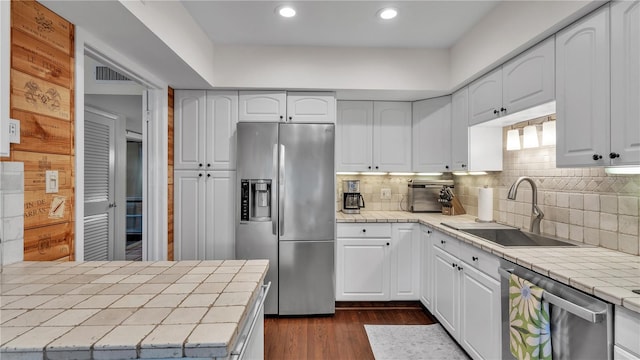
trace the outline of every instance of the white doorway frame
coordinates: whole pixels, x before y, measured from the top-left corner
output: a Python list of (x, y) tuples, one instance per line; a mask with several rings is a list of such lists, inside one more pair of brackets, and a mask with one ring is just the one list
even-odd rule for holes
[(110, 67), (149, 89), (143, 94), (143, 107), (148, 104), (147, 114), (143, 114), (143, 225), (142, 232), (143, 260), (167, 260), (168, 173), (168, 83), (156, 75), (148, 72), (143, 65), (136, 62), (113, 48), (77, 25), (75, 29), (75, 109), (75, 234), (74, 249), (76, 261), (84, 261), (84, 229), (83, 225), (84, 211), (84, 171), (79, 169), (84, 169), (84, 75), (85, 71), (84, 56), (87, 55)]

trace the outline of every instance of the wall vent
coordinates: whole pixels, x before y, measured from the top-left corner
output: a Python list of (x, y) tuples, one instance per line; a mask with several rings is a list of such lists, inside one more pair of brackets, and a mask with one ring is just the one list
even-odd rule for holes
[(125, 76), (115, 71), (108, 67), (104, 66), (95, 66), (95, 81), (116, 81), (120, 82), (125, 81), (131, 82), (132, 80)]

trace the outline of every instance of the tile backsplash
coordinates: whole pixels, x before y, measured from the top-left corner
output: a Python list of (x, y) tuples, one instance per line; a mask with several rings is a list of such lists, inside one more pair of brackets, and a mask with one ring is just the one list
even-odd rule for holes
[(479, 188), (486, 186), (494, 188), (493, 216), (494, 220), (528, 230), (530, 221), (532, 192), (529, 183), (521, 183), (515, 202), (507, 199), (507, 191), (519, 176), (528, 176), (534, 180), (538, 189), (538, 205), (545, 215), (541, 223), (541, 231), (545, 234), (638, 255), (640, 246), (639, 210), (640, 206), (640, 175), (610, 175), (605, 173), (604, 168), (566, 168), (556, 169), (555, 164), (555, 145), (537, 148), (503, 152), (503, 171), (481, 176), (454, 176), (457, 194), (468, 214), (477, 215), (478, 193)]

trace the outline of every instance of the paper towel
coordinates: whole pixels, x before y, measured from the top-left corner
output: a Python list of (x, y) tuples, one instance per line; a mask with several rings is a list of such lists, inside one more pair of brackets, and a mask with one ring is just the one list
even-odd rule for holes
[(493, 188), (483, 187), (485, 188), (479, 188), (478, 199), (478, 220), (485, 222), (493, 221)]

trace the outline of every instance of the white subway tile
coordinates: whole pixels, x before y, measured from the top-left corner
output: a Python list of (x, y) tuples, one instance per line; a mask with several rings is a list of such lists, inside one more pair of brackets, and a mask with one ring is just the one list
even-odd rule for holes
[(613, 195), (601, 195), (600, 198), (600, 211), (603, 212), (612, 214), (616, 214), (618, 211), (618, 201), (617, 196)]
[(565, 239), (569, 238), (569, 225), (566, 223), (556, 223), (556, 236), (560, 238), (565, 238)]
[(595, 211), (599, 211), (600, 209), (600, 195), (598, 194), (585, 194), (584, 197), (584, 210)]
[(610, 249), (614, 250), (618, 250), (618, 234), (614, 232), (607, 231), (601, 230), (599, 235), (600, 241), (600, 246)]
[(569, 194), (567, 193), (562, 192), (558, 192), (556, 196), (556, 205), (559, 207), (569, 208)]
[(575, 209), (583, 209), (584, 207), (584, 198), (583, 194), (570, 194), (569, 205), (570, 208)]
[(584, 229), (582, 226), (570, 225), (569, 234), (569, 239), (580, 242), (584, 242)]
[(598, 229), (600, 225), (600, 214), (599, 212), (591, 211), (585, 211), (584, 214), (584, 226), (591, 228)]
[(619, 232), (623, 234), (632, 235), (638, 235), (639, 218), (635, 216), (630, 216), (620, 215), (618, 219), (619, 225)]
[(584, 211), (580, 210), (570, 209), (570, 224), (575, 225), (583, 226), (584, 224)]
[(618, 213), (623, 215), (627, 215), (638, 216), (638, 197), (632, 196), (618, 196)]
[(639, 255), (640, 239), (638, 236), (634, 236), (622, 234), (618, 235), (618, 250), (633, 255)]
[(617, 215), (605, 213), (600, 213), (600, 228), (601, 230), (612, 231), (617, 231), (618, 229), (618, 219)]
[(599, 229), (585, 228), (583, 232), (584, 240), (585, 243), (590, 245), (594, 245), (598, 246), (600, 243), (600, 238), (599, 240), (600, 233)]

